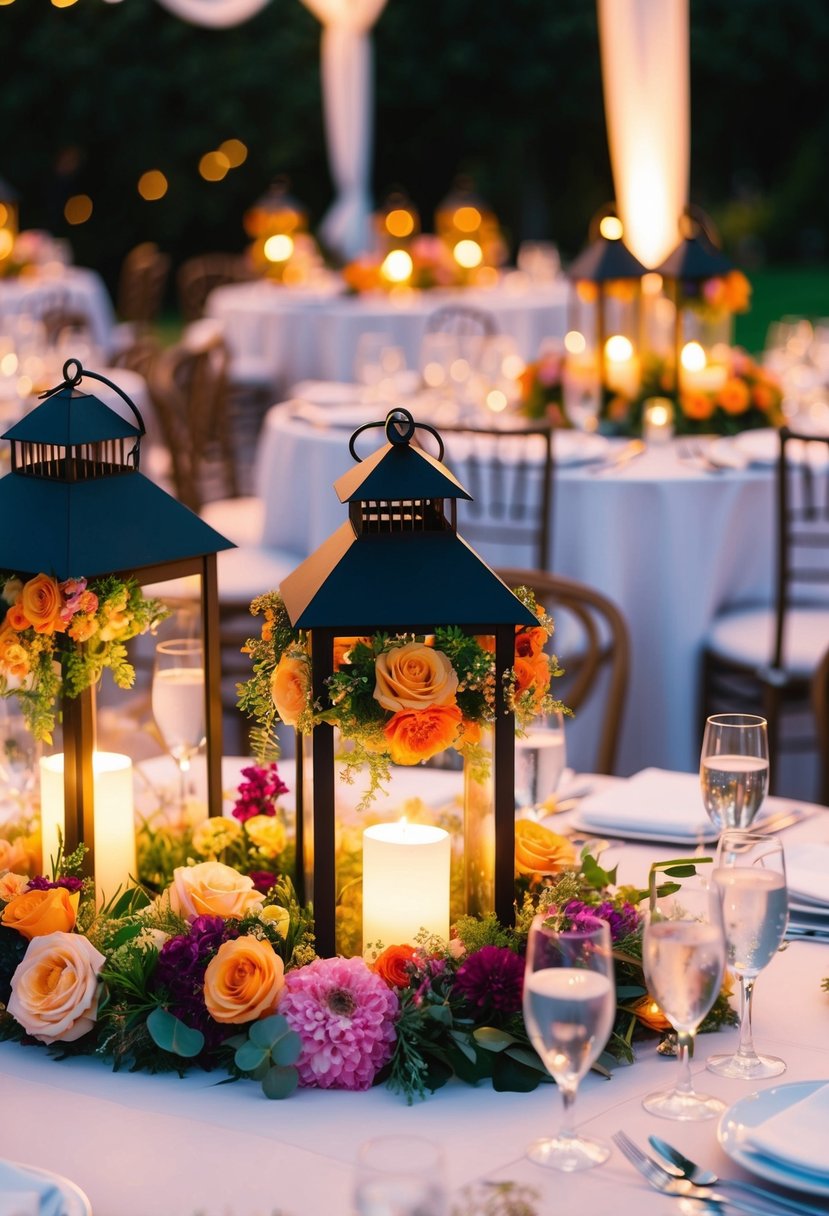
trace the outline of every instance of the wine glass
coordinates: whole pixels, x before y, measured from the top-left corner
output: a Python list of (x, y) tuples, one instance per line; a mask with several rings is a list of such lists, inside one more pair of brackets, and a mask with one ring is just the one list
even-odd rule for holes
[(354, 1179), (354, 1206), (357, 1216), (444, 1216), (447, 1206), (447, 1196), (443, 1153), (436, 1143), (423, 1137), (404, 1135), (386, 1135), (366, 1141), (359, 1150)]
[(41, 745), (35, 740), (27, 726), (19, 706), (10, 699), (0, 699), (0, 808), (16, 815), (24, 808), (35, 786)]
[(701, 753), (700, 778), (703, 800), (707, 814), (718, 829), (749, 828), (766, 794), (769, 774), (767, 723), (764, 718), (751, 714), (729, 713), (710, 716), (706, 722)]
[(557, 789), (566, 765), (566, 747), (563, 716), (561, 711), (538, 717), (515, 741), (515, 783), (516, 809), (535, 814)]
[(721, 905), (716, 888), (695, 874), (683, 881), (668, 873), (652, 870), (649, 887), (649, 901), (643, 937), (643, 970), (649, 992), (678, 1034), (678, 1067), (676, 1083), (673, 1088), (652, 1093), (643, 1100), (643, 1107), (654, 1115), (688, 1122), (718, 1116), (725, 1108), (719, 1099), (698, 1093), (693, 1089), (689, 1057), (695, 1031), (713, 1005), (720, 990), (725, 967), (725, 945)]
[(543, 914), (534, 917), (528, 938), (523, 999), (524, 1021), (532, 1043), (556, 1082), (563, 1099), (564, 1116), (558, 1135), (535, 1142), (527, 1151), (534, 1162), (570, 1173), (603, 1164), (611, 1152), (605, 1144), (577, 1135), (573, 1123), (573, 1108), (580, 1080), (603, 1051), (613, 1025), (615, 1010), (612, 951), (609, 924), (597, 918), (585, 918), (571, 929), (559, 929)]
[(788, 904), (784, 852), (780, 840), (761, 833), (726, 830), (721, 837), (712, 878), (721, 897), (727, 949), (727, 962), (737, 975), (740, 985), (740, 1037), (736, 1053), (711, 1056), (706, 1068), (719, 1075), (740, 1079), (753, 1079), (777, 1076), (787, 1067), (778, 1057), (758, 1055), (753, 1045), (752, 1028), (752, 999), (756, 977), (769, 963), (781, 945), (787, 926)]
[(157, 643), (152, 685), (152, 712), (167, 749), (176, 761), (180, 776), (180, 798), (183, 806), (187, 795), (186, 782), (192, 759), (205, 741), (206, 729), (204, 659), (201, 639), (179, 638)]

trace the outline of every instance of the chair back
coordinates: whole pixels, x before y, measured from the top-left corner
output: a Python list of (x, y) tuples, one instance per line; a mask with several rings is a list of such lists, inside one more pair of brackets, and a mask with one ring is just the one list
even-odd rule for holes
[(557, 612), (567, 613), (569, 638), (556, 654), (566, 674), (556, 681), (555, 692), (576, 714), (595, 697), (601, 697), (600, 725), (594, 772), (608, 774), (613, 773), (628, 683), (630, 656), (629, 630), (622, 613), (612, 601), (596, 590), (577, 581), (538, 570), (498, 568), (497, 574), (510, 587), (527, 586), (533, 590), (537, 599), (555, 618)]
[(250, 280), (252, 273), (243, 256), (225, 253), (209, 253), (194, 257), (181, 264), (176, 275), (180, 311), (185, 322), (192, 322), (204, 316), (205, 304), (210, 293), (217, 287)]
[(811, 690), (812, 705), (816, 722), (817, 750), (819, 765), (819, 797), (822, 804), (829, 806), (829, 649), (828, 647), (813, 676)]
[(487, 311), (464, 305), (448, 305), (438, 309), (428, 316), (426, 326), (426, 333), (446, 333), (461, 337), (479, 337), (486, 338), (496, 336), (497, 324), (494, 316)]
[(540, 424), (517, 431), (506, 431), (486, 428), (441, 426), (440, 430), (446, 449), (444, 460), (471, 496), (471, 501), (458, 500), (458, 530), (493, 565), (517, 561), (535, 569), (548, 570), (551, 564), (554, 464), (553, 434), (550, 427)]
[(117, 314), (122, 321), (145, 326), (150, 325), (157, 317), (160, 311), (170, 270), (170, 257), (161, 252), (153, 242), (143, 242), (127, 253), (121, 267), (117, 289)]
[(780, 434), (780, 450), (777, 471), (777, 569), (775, 634), (772, 666), (773, 670), (783, 670), (785, 663), (784, 643), (786, 614), (791, 607), (804, 604), (821, 605), (829, 612), (829, 435), (817, 437), (782, 428)]

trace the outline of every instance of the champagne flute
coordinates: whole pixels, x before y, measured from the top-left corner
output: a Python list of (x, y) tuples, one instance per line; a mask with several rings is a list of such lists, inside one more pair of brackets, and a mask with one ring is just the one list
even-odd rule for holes
[(776, 1057), (756, 1054), (752, 1035), (752, 999), (756, 978), (772, 959), (783, 941), (788, 919), (788, 902), (784, 853), (781, 841), (761, 833), (726, 830), (720, 841), (712, 878), (721, 897), (727, 948), (727, 962), (736, 974), (740, 985), (740, 1037), (736, 1053), (711, 1056), (706, 1068), (719, 1075), (740, 1079), (753, 1079), (777, 1076), (787, 1068), (784, 1061)]
[(423, 1137), (404, 1135), (385, 1135), (365, 1142), (359, 1150), (354, 1179), (354, 1207), (358, 1216), (443, 1216), (448, 1208), (443, 1153), (437, 1144)]
[(763, 717), (747, 714), (719, 714), (707, 718), (701, 751), (700, 780), (704, 804), (707, 814), (718, 829), (749, 828), (765, 797), (769, 774), (767, 723)]
[(515, 741), (515, 782), (516, 808), (520, 811), (535, 815), (545, 802), (557, 789), (566, 765), (566, 747), (563, 714), (559, 711), (538, 717)]
[(602, 1052), (613, 1027), (615, 1005), (610, 925), (597, 918), (585, 918), (570, 929), (559, 929), (543, 914), (534, 917), (528, 938), (523, 999), (524, 1019), (530, 1040), (556, 1082), (563, 1098), (564, 1116), (558, 1135), (535, 1142), (527, 1151), (534, 1162), (566, 1172), (588, 1169), (603, 1163), (611, 1153), (607, 1145), (576, 1134), (573, 1122), (573, 1108), (580, 1080)]
[(152, 712), (165, 744), (178, 766), (180, 778), (180, 799), (183, 807), (187, 793), (187, 777), (193, 757), (205, 742), (205, 685), (203, 647), (200, 639), (180, 638), (157, 643), (152, 686)]
[(696, 874), (684, 881), (652, 869), (649, 890), (649, 901), (643, 938), (643, 969), (649, 992), (676, 1031), (678, 1038), (678, 1067), (676, 1083), (673, 1088), (652, 1093), (643, 1100), (643, 1107), (654, 1115), (687, 1122), (718, 1116), (726, 1107), (720, 1100), (693, 1090), (690, 1069), (690, 1051), (697, 1028), (713, 1005), (720, 990), (725, 966), (725, 945), (720, 898), (714, 885), (703, 882)]

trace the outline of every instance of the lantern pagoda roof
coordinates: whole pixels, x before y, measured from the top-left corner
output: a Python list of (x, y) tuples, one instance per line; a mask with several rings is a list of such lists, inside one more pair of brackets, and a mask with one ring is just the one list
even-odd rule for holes
[(66, 386), (50, 396), (3, 434), (1, 438), (36, 443), (50, 443), (68, 447), (107, 439), (139, 437), (141, 430), (94, 396)]
[(573, 281), (589, 281), (598, 283), (617, 280), (642, 278), (648, 270), (628, 249), (621, 240), (600, 236), (585, 248), (571, 264), (567, 270), (567, 277)]
[(446, 466), (420, 448), (390, 442), (356, 465), (336, 481), (334, 487), (342, 503), (375, 500), (428, 498), (471, 499), (471, 497)]
[(681, 280), (700, 281), (726, 273), (733, 268), (733, 262), (717, 248), (701, 235), (687, 237), (678, 245), (657, 269), (657, 273), (665, 277)]

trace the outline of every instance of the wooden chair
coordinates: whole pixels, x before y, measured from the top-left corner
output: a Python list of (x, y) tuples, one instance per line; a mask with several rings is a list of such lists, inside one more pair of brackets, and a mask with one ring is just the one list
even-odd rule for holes
[(116, 298), (116, 309), (119, 319), (136, 327), (146, 327), (156, 320), (161, 308), (170, 268), (170, 257), (161, 252), (153, 242), (145, 242), (131, 249), (125, 257), (120, 270)]
[(812, 707), (815, 715), (819, 766), (819, 799), (822, 804), (829, 806), (829, 646), (816, 669), (812, 680), (811, 691)]
[(630, 644), (628, 627), (622, 614), (613, 602), (596, 590), (577, 581), (538, 570), (499, 568), (496, 573), (509, 587), (528, 586), (555, 619), (557, 613), (567, 615), (567, 628), (554, 635), (552, 645), (554, 651), (560, 634), (562, 649), (555, 651), (566, 674), (555, 682), (555, 692), (576, 714), (595, 697), (602, 696), (602, 709), (594, 772), (613, 774), (624, 709), (630, 665)]
[(817, 438), (783, 429), (780, 434), (780, 450), (776, 475), (777, 571), (773, 601), (768, 604), (728, 609), (715, 619), (705, 645), (702, 674), (702, 720), (712, 713), (731, 710), (761, 713), (768, 721), (772, 791), (779, 766), (775, 762), (781, 750), (799, 751), (812, 750), (815, 740), (783, 730), (785, 711), (808, 709), (811, 681), (829, 641), (829, 436)]
[(550, 570), (554, 476), (554, 454), (553, 433), (550, 427), (540, 424), (517, 431), (507, 431), (475, 427), (441, 426), (440, 433), (446, 446), (445, 461), (471, 496), (471, 501), (460, 500), (458, 504), (458, 529), (491, 563), (516, 562), (541, 570)]
[(232, 283), (250, 280), (254, 276), (242, 255), (222, 253), (209, 253), (194, 257), (181, 264), (176, 275), (180, 312), (185, 322), (191, 322), (203, 317), (207, 296), (217, 287)]

